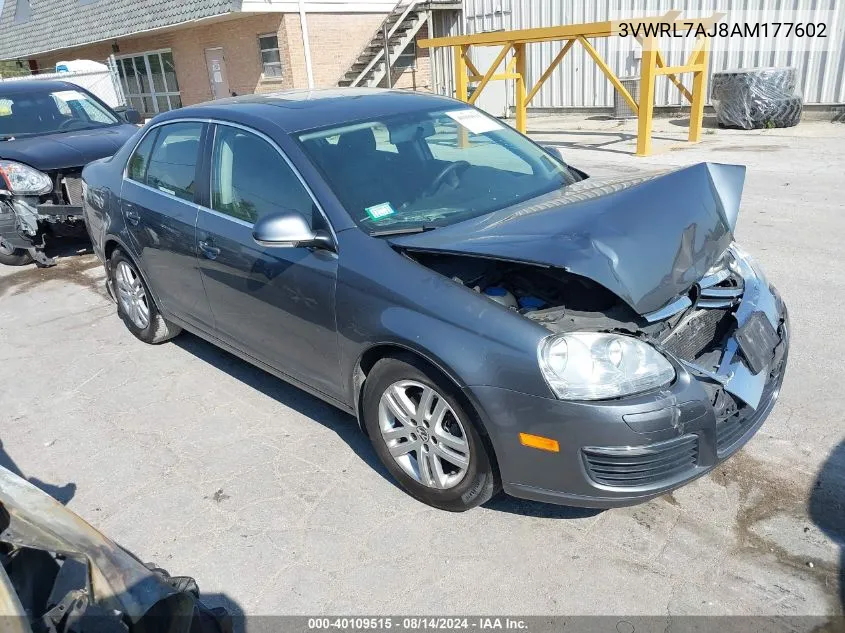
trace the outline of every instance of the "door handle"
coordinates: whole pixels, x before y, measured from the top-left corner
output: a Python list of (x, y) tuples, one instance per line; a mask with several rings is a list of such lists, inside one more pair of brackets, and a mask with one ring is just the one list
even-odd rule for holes
[(213, 260), (221, 253), (220, 248), (214, 246), (213, 241), (209, 239), (210, 240), (202, 240), (197, 243), (200, 249), (207, 258)]
[(128, 222), (134, 226), (138, 225), (140, 221), (140, 214), (135, 210), (130, 208), (125, 211), (125, 216)]

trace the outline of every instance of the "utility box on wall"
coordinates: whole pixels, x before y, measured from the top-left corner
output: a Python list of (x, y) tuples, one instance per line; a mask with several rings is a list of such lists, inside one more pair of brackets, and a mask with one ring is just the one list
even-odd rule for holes
[[(633, 119), (637, 118), (637, 114), (633, 111), (627, 101), (618, 91), (614, 91), (614, 109), (613, 118), (618, 119)], [(639, 100), (640, 77), (624, 77), (619, 80), (635, 101)]]

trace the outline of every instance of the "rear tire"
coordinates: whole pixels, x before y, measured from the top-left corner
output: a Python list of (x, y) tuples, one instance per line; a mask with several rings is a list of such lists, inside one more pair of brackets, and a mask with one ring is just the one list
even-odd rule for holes
[(32, 263), (33, 259), (29, 252), (25, 249), (21, 248), (14, 248), (0, 237), (0, 264), (11, 266), (23, 266)]
[(109, 261), (109, 282), (112, 294), (116, 300), (118, 314), (131, 333), (140, 340), (149, 344), (160, 344), (173, 338), (181, 332), (181, 328), (167, 321), (161, 314), (144, 280), (133, 261), (121, 251), (118, 247), (113, 252)]
[[(478, 432), (475, 418), (463, 403), (463, 399), (457, 387), (430, 367), (413, 357), (380, 359), (370, 371), (364, 384), (363, 409), (364, 424), (376, 452), (385, 467), (411, 496), (430, 506), (447, 511), (462, 512), (485, 503), (499, 490), (498, 480), (491, 457), (492, 451)], [(401, 412), (397, 416), (397, 402)]]

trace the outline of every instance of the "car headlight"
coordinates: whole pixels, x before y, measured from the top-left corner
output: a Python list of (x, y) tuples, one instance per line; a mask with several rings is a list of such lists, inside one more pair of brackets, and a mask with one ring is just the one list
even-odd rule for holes
[(743, 270), (743, 265), (757, 276), (762, 284), (767, 285), (768, 283), (765, 276), (756, 261), (734, 241), (729, 248), (729, 252), (731, 256), (731, 271), (744, 278), (749, 272)]
[(0, 160), (0, 176), (4, 181), (7, 189), (12, 193), (18, 195), (40, 195), (48, 193), (53, 190), (53, 182), (49, 176), (27, 165), (7, 160)]
[(539, 358), (541, 369), (548, 384), (558, 398), (569, 400), (599, 400), (635, 394), (665, 385), (675, 378), (675, 370), (665, 357), (650, 345), (632, 337), (613, 334), (588, 332), (574, 332), (549, 337), (540, 343)]

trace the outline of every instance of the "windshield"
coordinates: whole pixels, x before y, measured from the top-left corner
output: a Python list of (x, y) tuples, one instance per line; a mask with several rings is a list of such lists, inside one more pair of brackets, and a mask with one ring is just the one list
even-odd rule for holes
[(369, 234), (386, 234), (444, 226), (494, 211), (557, 190), (578, 180), (563, 163), (503, 123), (477, 110), (465, 108), (405, 114), (299, 134), (297, 138), (305, 150), (321, 169), (328, 183), (358, 225)]
[(56, 91), (46, 90), (0, 96), (0, 138), (7, 140), (17, 138), (64, 132), (92, 129), (113, 125), (119, 122), (113, 113), (81, 90), (68, 89)]

